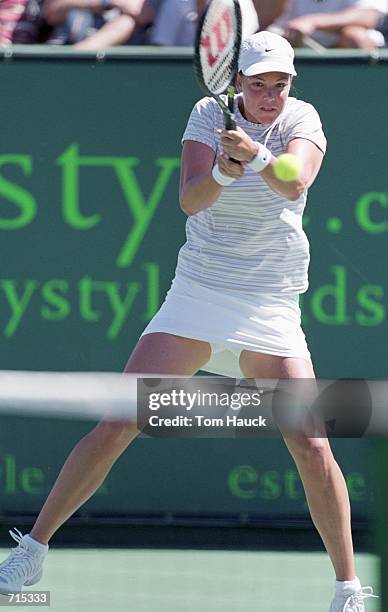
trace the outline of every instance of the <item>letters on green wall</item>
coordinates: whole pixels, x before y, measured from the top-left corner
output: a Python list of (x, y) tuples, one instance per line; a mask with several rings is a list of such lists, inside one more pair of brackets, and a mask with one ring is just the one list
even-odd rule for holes
[[(0, 61), (0, 79), (8, 85), (1, 99), (0, 181), (0, 369), (77, 370), (121, 370), (141, 331), (161, 304), (173, 276), (177, 253), (184, 240), (185, 217), (178, 207), (180, 139), (192, 106), (201, 95), (194, 79), (190, 59), (138, 59), (76, 62), (70, 58), (64, 60), (35, 58)], [(301, 298), (303, 322), (318, 376), (326, 378), (355, 377), (386, 378), (387, 294), (388, 182), (386, 168), (387, 121), (384, 98), (369, 95), (387, 79), (388, 63), (370, 65), (327, 60), (314, 62), (298, 59), (297, 96), (316, 105), (328, 139), (328, 151), (319, 178), (311, 190), (304, 221), (311, 247), (310, 288)], [(281, 441), (270, 441), (265, 447), (241, 441), (224, 448), (224, 441), (207, 442), (198, 453), (197, 441), (137, 441), (90, 505), (98, 510), (106, 508), (106, 492), (118, 511), (152, 511), (163, 510), (305, 514), (305, 503), (294, 467), (287, 453), (271, 452)], [(52, 462), (27, 448), (22, 454), (19, 429), (17, 450), (11, 443), (12, 433), (0, 439), (0, 491), (7, 508), (28, 506), (30, 512), (38, 508), (63, 459), (81, 433), (77, 427), (70, 437), (52, 449)], [(358, 513), (362, 516), (371, 497), (370, 474), (358, 460), (362, 455), (347, 443), (342, 455), (350, 495)], [(129, 505), (123, 481), (132, 477), (138, 485)], [(170, 487), (179, 479), (179, 494)], [(166, 467), (166, 443), (171, 461)], [(164, 465), (158, 474), (150, 466)], [(349, 91), (358, 104), (349, 104)]]

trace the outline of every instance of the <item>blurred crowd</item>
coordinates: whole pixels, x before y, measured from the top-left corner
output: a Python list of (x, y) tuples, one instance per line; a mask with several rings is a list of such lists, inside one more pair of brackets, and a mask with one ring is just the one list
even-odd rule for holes
[[(192, 46), (198, 19), (206, 6), (207, 0), (0, 0), (0, 47), (16, 44), (74, 45), (78, 49), (94, 50), (123, 45)], [(243, 17), (243, 36), (265, 29), (271, 29), (286, 36), (294, 47), (355, 48), (374, 50), (388, 45), (388, 0), (239, 0)]]

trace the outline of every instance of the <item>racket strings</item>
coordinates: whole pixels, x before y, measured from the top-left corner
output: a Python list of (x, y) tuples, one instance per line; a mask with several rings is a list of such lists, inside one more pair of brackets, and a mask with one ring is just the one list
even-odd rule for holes
[(230, 82), (231, 74), (233, 74), (233, 59), (234, 61), (233, 49), (231, 49), (227, 56), (219, 63), (214, 67), (206, 66), (203, 76), (208, 88), (215, 94), (223, 93), (227, 88)]
[(199, 43), (200, 63), (204, 84), (213, 95), (224, 93), (234, 76), (240, 43), (240, 25), (236, 16), (235, 7), (233, 0), (213, 0), (207, 12), (202, 25)]

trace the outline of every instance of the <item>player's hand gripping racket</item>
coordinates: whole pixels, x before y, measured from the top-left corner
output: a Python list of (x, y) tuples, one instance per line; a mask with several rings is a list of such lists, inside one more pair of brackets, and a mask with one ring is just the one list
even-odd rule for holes
[[(195, 72), (199, 82), (206, 94), (213, 96), (219, 105), (223, 113), (225, 129), (230, 130), (236, 129), (236, 123), (234, 117), (234, 81), (238, 68), (238, 60), (241, 42), (241, 10), (238, 0), (211, 0), (202, 16), (197, 30), (194, 59)], [(227, 91), (228, 95), (227, 104), (220, 96)]]

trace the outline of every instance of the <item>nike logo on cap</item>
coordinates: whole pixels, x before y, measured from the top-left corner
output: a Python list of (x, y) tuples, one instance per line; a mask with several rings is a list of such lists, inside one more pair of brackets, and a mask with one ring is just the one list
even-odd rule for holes
[(270, 52), (276, 50), (274, 49), (265, 49), (265, 52)]

